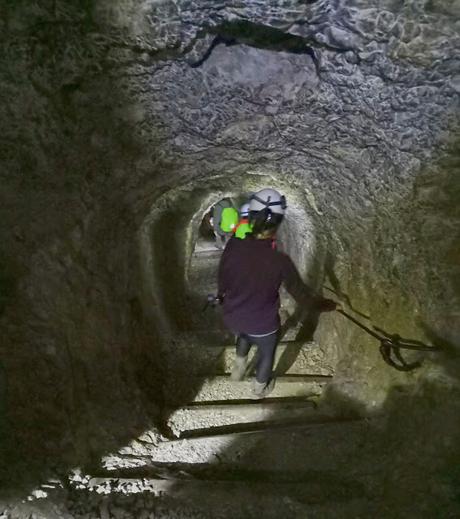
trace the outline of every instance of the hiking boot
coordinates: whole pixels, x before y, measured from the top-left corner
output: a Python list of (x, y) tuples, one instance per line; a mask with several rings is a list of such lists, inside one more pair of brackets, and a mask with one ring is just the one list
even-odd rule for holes
[(275, 379), (273, 378), (267, 382), (261, 383), (254, 379), (252, 391), (250, 398), (255, 399), (262, 399), (266, 397), (273, 391), (275, 384)]
[(247, 364), (247, 355), (246, 357), (242, 357), (236, 356), (233, 366), (231, 374), (231, 380), (236, 381), (242, 381), (244, 378), (246, 372)]

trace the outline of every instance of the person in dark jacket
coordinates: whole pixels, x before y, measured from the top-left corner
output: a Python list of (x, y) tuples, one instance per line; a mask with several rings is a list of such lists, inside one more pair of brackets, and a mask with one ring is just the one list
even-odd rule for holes
[(218, 276), (218, 297), (222, 302), (224, 323), (237, 337), (235, 363), (232, 372), (232, 380), (243, 380), (247, 365), (247, 358), (251, 345), (258, 345), (256, 375), (253, 386), (253, 398), (262, 398), (268, 395), (274, 388), (273, 365), (280, 327), (279, 308), (279, 290), (282, 283), (299, 304), (306, 304), (320, 311), (330, 311), (336, 309), (336, 304), (331, 300), (316, 296), (313, 292), (302, 280), (295, 266), (289, 256), (272, 248), (272, 240), (284, 216), (286, 205), (285, 198), (273, 189), (265, 189), (251, 196), (249, 218), (252, 228), (252, 234), (247, 235), (245, 240), (231, 238), (226, 247), (220, 261)]

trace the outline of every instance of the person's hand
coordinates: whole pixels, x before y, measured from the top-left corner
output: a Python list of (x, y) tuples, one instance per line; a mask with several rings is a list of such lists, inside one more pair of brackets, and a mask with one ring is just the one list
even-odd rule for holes
[(215, 307), (218, 305), (222, 304), (223, 300), (223, 296), (219, 295), (209, 294), (207, 296), (207, 305), (214, 307)]

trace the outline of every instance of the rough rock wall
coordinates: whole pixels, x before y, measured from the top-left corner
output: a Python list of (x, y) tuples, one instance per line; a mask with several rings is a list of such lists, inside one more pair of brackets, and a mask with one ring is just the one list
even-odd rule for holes
[[(455, 126), (458, 115), (458, 2), (329, 2), (177, 2), (103, 1), (82, 3), (63, 0), (49, 3), (9, 2), (2, 21), (0, 84), (8, 102), (2, 105), (1, 206), (2, 358), (8, 377), (9, 428), (26, 449), (45, 457), (43, 437), (49, 442), (49, 452), (60, 451), (73, 462), (98, 453), (143, 427), (150, 414), (131, 405), (142, 400), (136, 387), (147, 377), (138, 366), (160, 378), (154, 358), (155, 329), (142, 308), (138, 232), (160, 195), (171, 192), (171, 211), (174, 215), (174, 192), (179, 184), (196, 182), (204, 191), (248, 189), (271, 182), (304, 209), (317, 236), (312, 280), (323, 278), (385, 330), (458, 344), (458, 250), (454, 242), (458, 227), (458, 135)], [(390, 387), (431, 376), (436, 366), (426, 363), (427, 373), (411, 376), (394, 373), (382, 363), (374, 344), (344, 322), (329, 316), (321, 321), (318, 337), (342, 347), (337, 391), (368, 407), (380, 408)], [(439, 377), (456, 376), (453, 361), (443, 358)], [(292, 229), (305, 239), (301, 224), (291, 219)], [(296, 256), (303, 264), (312, 258)], [(159, 399), (157, 390), (149, 400)]]
[[(92, 17), (89, 3), (85, 11), (80, 2), (51, 3), (42, 6), (15, 2), (8, 5), (2, 28), (2, 89), (8, 101), (2, 105), (1, 129), (2, 135), (2, 202), (1, 206), (2, 268), (2, 361), (6, 382), (7, 423), (2, 425), (10, 446), (2, 452), (13, 462), (19, 457), (48, 466), (83, 463), (143, 430), (155, 415), (155, 403), (161, 400), (160, 375), (151, 352), (155, 342), (155, 329), (145, 321), (138, 293), (138, 259), (135, 238), (138, 225), (130, 196), (136, 196), (136, 187), (151, 170), (136, 171), (135, 161), (139, 158), (139, 147), (124, 116), (127, 104), (126, 98), (110, 77), (110, 38)], [(141, 393), (156, 389), (146, 405)], [(11, 465), (5, 481), (11, 481)]]
[[(314, 274), (321, 279), (323, 272), (338, 291), (349, 297), (355, 307), (388, 331), (423, 339), (434, 338), (429, 329), (452, 343), (458, 340), (458, 297), (454, 281), (458, 275), (455, 260), (448, 265), (439, 259), (452, 256), (452, 240), (443, 238), (456, 226), (455, 164), (446, 165), (443, 156), (456, 154), (456, 122), (458, 111), (458, 81), (455, 51), (460, 43), (454, 15), (459, 11), (456, 3), (439, 8), (430, 3), (317, 2), (306, 5), (293, 2), (267, 2), (181, 3), (161, 2), (148, 7), (150, 18), (141, 8), (130, 11), (131, 26), (142, 30), (136, 33), (146, 53), (178, 48), (184, 57), (152, 66), (139, 60), (135, 67), (136, 75), (144, 80), (143, 104), (157, 107), (158, 124), (166, 138), (161, 148), (180, 160), (183, 170), (196, 176), (223, 174), (238, 185), (267, 177), (291, 199), (303, 198), (319, 243)], [(356, 397), (365, 402), (378, 390), (377, 406), (383, 402), (388, 388), (402, 379), (383, 369), (375, 343), (336, 319), (340, 332), (333, 340), (344, 342), (343, 374), (353, 386)], [(431, 209), (425, 206), (420, 190), (424, 182), (436, 183)], [(442, 190), (449, 191), (448, 217), (440, 217)], [(320, 332), (327, 341), (331, 327), (326, 318)], [(426, 225), (421, 233), (421, 221), (437, 221)], [(300, 229), (292, 222), (293, 236)]]

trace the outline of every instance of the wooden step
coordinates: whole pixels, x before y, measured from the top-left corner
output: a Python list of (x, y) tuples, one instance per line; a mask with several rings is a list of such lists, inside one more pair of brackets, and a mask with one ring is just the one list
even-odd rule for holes
[(262, 400), (242, 399), (193, 402), (183, 406), (178, 410), (195, 411), (214, 411), (219, 410), (223, 411), (244, 410), (255, 410), (257, 409), (270, 410), (298, 408), (317, 408), (316, 402), (307, 399), (303, 397), (287, 397), (285, 398), (266, 398)]
[(181, 432), (177, 440), (205, 438), (220, 436), (237, 436), (249, 434), (266, 433), (282, 430), (303, 429), (314, 428), (324, 426), (338, 425), (351, 422), (362, 421), (364, 418), (356, 417), (337, 418), (333, 417), (325, 417), (314, 420), (296, 419), (277, 421), (272, 420), (247, 423), (240, 423), (222, 426), (197, 429), (193, 429)]
[(312, 417), (316, 414), (317, 403), (304, 397), (296, 398), (269, 398), (258, 400), (245, 399), (233, 400), (222, 400), (197, 402), (170, 409), (168, 415), (168, 427), (176, 435), (180, 436), (181, 431), (186, 430), (225, 426), (237, 423), (243, 424), (258, 421), (267, 421), (274, 420)]
[[(186, 342), (190, 344), (195, 344), (197, 348), (206, 348), (211, 350), (216, 349), (222, 349), (235, 350), (235, 339), (233, 335), (225, 329), (208, 331), (199, 329), (195, 329), (188, 332), (183, 332), (175, 336), (180, 342)], [(312, 341), (289, 339), (284, 337), (277, 346), (277, 350), (282, 350), (287, 347), (298, 347), (313, 348), (318, 347), (318, 343)], [(216, 310), (210, 307), (204, 313), (209, 312), (209, 315)], [(206, 301), (204, 300), (202, 305), (199, 310), (203, 308)]]
[[(332, 375), (312, 374), (286, 374), (281, 376), (276, 377), (276, 384), (297, 383), (325, 383), (330, 382), (333, 377)], [(202, 379), (206, 381), (227, 382), (233, 384), (238, 384), (239, 382), (232, 381), (230, 377), (230, 372), (225, 374), (210, 375), (208, 374), (199, 374), (193, 375), (193, 378)]]
[[(229, 375), (197, 375), (188, 375), (188, 386), (171, 382), (167, 389), (168, 401), (173, 405), (181, 405), (193, 398), (195, 402), (202, 402), (216, 400), (223, 400), (246, 399), (252, 394), (252, 378), (239, 382), (232, 381)], [(290, 374), (277, 377), (271, 397), (310, 397), (320, 394), (323, 386), (332, 380), (332, 375), (308, 374), (304, 375)]]

